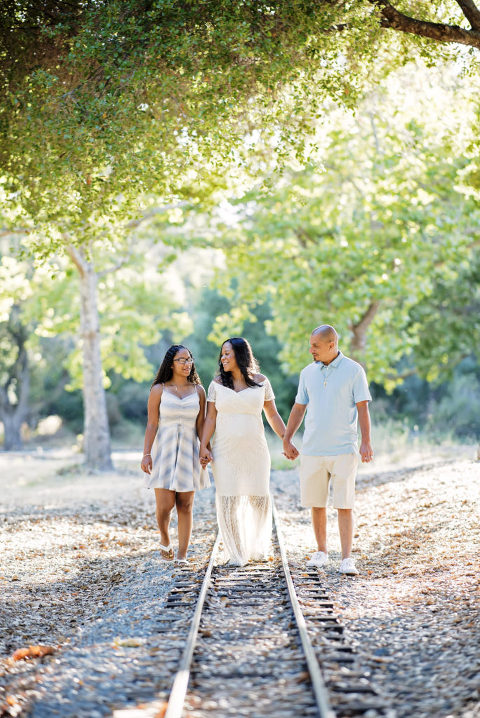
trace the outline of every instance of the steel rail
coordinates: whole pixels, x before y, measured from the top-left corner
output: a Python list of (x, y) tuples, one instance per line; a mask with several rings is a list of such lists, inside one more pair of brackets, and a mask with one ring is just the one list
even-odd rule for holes
[(165, 716), (165, 718), (181, 718), (190, 676), (190, 668), (195, 647), (203, 608), (207, 592), (210, 585), (211, 574), (218, 547), (220, 540), (220, 536), (218, 532), (203, 581), (189, 633), (186, 643), (172, 687)]
[[(278, 514), (272, 497), (273, 516), (282, 563), (282, 567), (287, 585), (290, 600), (309, 673), (317, 707), (319, 714), (319, 718), (335, 718), (335, 714), (329, 704), (326, 687), (308, 634), (304, 617), (297, 596), (290, 571)], [(172, 687), (165, 716), (165, 718), (181, 718), (188, 687), (192, 660), (197, 640), (198, 632), (206, 596), (211, 582), (211, 576), (220, 538), (217, 534), (200, 592), (186, 643)]]
[(274, 501), (272, 496), (272, 507), (278, 542), (282, 561), (282, 565), (286, 580), (290, 600), (297, 625), (305, 657), (320, 718), (335, 718), (335, 714), (329, 704), (327, 691), (312, 644), (308, 635), (305, 620), (298, 599), (290, 572), (283, 536), (280, 527), (280, 522)]

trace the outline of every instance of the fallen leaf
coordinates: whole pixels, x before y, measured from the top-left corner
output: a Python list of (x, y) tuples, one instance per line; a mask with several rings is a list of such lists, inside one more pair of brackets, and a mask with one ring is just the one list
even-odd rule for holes
[(123, 639), (117, 638), (114, 641), (114, 645), (124, 647), (140, 647), (145, 643), (144, 639), (132, 637)]
[(168, 703), (164, 702), (160, 707), (158, 711), (155, 714), (154, 718), (164, 718), (165, 715), (168, 707)]
[(29, 658), (40, 658), (46, 655), (53, 654), (55, 650), (52, 646), (36, 645), (30, 645), (30, 646), (18, 649), (12, 654), (12, 659), (15, 661), (21, 660)]

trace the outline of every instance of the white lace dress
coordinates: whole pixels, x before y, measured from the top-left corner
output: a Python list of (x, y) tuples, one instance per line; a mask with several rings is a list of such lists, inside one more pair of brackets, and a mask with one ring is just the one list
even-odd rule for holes
[(216, 489), (217, 519), (226, 552), (232, 564), (243, 565), (251, 559), (262, 559), (268, 555), (272, 528), (271, 505), (269, 493), (270, 467), (270, 456), (265, 436), (262, 418), (263, 403), (274, 398), (270, 383), (267, 378), (261, 386), (248, 388), (237, 392), (214, 381), (209, 386), (207, 400), (214, 403), (217, 411), (216, 427), (212, 445), (213, 460), (212, 468)]

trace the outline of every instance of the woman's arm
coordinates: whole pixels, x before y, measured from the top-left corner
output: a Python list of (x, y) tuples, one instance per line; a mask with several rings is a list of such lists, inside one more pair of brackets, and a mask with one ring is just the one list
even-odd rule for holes
[(151, 451), (158, 427), (159, 421), (159, 408), (164, 385), (157, 384), (151, 389), (148, 401), (148, 415), (144, 441), (143, 457), (141, 463), (141, 468), (145, 473), (150, 474), (152, 469), (152, 462)]
[[(199, 413), (197, 417), (196, 426), (197, 435), (201, 443), (203, 431), (205, 425), (206, 399), (206, 394), (202, 385), (198, 385), (198, 390), (200, 401), (200, 408)], [(206, 447), (210, 452), (211, 450), (210, 441), (208, 441)]]
[(199, 396), (199, 402), (200, 406), (196, 421), (196, 430), (198, 438), (201, 440), (204, 424), (205, 423), (206, 395), (203, 386), (197, 384), (197, 392)]
[(208, 462), (213, 460), (213, 457), (209, 447), (210, 440), (215, 430), (217, 411), (214, 402), (208, 401), (207, 404), (207, 411), (202, 433), (200, 451), (200, 461), (204, 467)]
[(273, 430), (282, 440), (285, 432), (285, 425), (276, 407), (275, 400), (264, 401), (264, 409), (267, 420), (269, 424)]

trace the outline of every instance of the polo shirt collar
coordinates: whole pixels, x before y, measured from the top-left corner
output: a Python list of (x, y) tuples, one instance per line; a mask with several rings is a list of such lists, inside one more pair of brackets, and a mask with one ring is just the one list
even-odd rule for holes
[(338, 367), (344, 356), (342, 352), (340, 350), (336, 358), (331, 362), (327, 365), (320, 361), (319, 360), (318, 364), (321, 370), (326, 369), (331, 367), (334, 368), (338, 368)]

